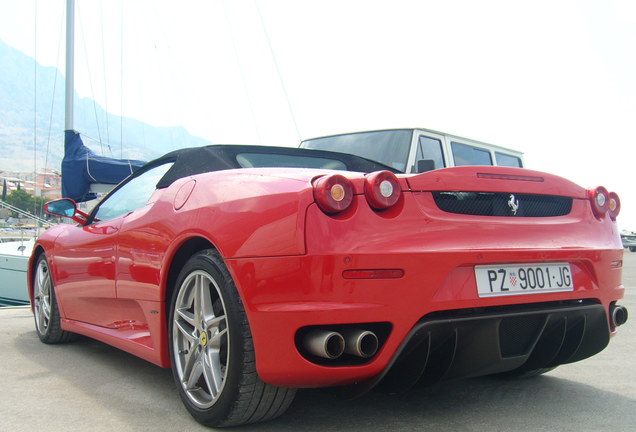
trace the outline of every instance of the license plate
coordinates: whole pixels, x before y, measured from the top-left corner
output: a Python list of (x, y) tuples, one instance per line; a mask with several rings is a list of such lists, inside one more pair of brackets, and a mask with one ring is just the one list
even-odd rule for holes
[(551, 292), (573, 291), (574, 287), (569, 263), (530, 263), (528, 264), (518, 264), (487, 266), (475, 266), (475, 273), (479, 297), (514, 295)]

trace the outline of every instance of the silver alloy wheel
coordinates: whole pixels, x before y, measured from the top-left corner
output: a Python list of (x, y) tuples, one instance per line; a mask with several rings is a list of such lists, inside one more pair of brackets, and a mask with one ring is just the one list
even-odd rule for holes
[(226, 310), (217, 282), (206, 271), (196, 270), (187, 275), (180, 287), (174, 308), (172, 336), (174, 363), (179, 381), (185, 393), (195, 406), (202, 409), (212, 407), (221, 393), (226, 380), (229, 357), (229, 343)]
[(49, 325), (51, 313), (51, 291), (52, 285), (48, 265), (46, 259), (43, 258), (39, 260), (35, 275), (34, 290), (34, 297), (35, 319), (38, 332), (42, 335), (46, 334)]

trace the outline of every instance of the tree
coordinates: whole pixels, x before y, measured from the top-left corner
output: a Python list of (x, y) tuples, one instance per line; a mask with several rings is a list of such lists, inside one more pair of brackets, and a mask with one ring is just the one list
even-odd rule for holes
[(40, 197), (35, 197), (26, 191), (20, 189), (12, 192), (7, 196), (5, 202), (26, 212), (36, 215), (43, 215), (43, 207), (47, 200), (46, 198)]
[(30, 194), (24, 190), (15, 190), (10, 193), (7, 197), (6, 202), (13, 206), (25, 211), (30, 212), (34, 212), (34, 197)]

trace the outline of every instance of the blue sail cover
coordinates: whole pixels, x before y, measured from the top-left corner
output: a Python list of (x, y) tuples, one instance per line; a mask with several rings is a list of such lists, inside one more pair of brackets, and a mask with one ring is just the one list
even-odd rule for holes
[(100, 156), (84, 145), (78, 132), (71, 130), (65, 130), (65, 153), (62, 163), (62, 197), (70, 198), (77, 202), (87, 201), (96, 198), (95, 194), (90, 192), (90, 184), (109, 184), (116, 185), (145, 163), (144, 161), (123, 159), (117, 159)]

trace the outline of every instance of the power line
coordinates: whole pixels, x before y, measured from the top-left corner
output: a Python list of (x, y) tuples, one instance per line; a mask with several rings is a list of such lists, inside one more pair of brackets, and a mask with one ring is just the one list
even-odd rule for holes
[(243, 70), (238, 53), (232, 28), (226, 6), (224, 1), (221, 1), (226, 20), (228, 27), (234, 53), (237, 64), (239, 69), (239, 73), (243, 86), (246, 95), (251, 116), (259, 144), (262, 144), (262, 141), (251, 99), (250, 94), (247, 87), (246, 81)]
[(259, 17), (270, 51), (278, 76), (288, 107), (295, 129), (297, 134), (298, 140), (300, 143), (301, 137), (292, 106), (286, 89), (274, 51), (266, 28), (258, 2), (254, 0), (254, 3), (256, 7)]
[[(101, 137), (101, 133), (99, 123), (99, 119), (97, 113), (97, 106), (95, 93), (94, 91), (89, 62), (88, 57), (89, 59), (85, 35), (83, 29), (83, 25), (80, 12), (79, 3), (77, 3), (77, 11), (78, 19), (80, 27), (80, 32), (82, 37), (83, 45), (85, 56), (86, 68), (90, 87), (93, 104), (93, 108), (98, 135), (101, 149), (102, 155), (104, 155), (103, 146), (103, 142)], [(107, 142), (108, 149), (110, 150), (110, 146)], [(112, 149), (110, 152), (112, 156)]]
[[(38, 65), (37, 60), (37, 40), (38, 32), (37, 34), (38, 9), (37, 0), (35, 0), (34, 5), (35, 12), (34, 15), (34, 115), (33, 122), (34, 120), (33, 141), (33, 166), (34, 170), (33, 177), (34, 182), (33, 185), (33, 196), (37, 197), (37, 69)], [(37, 200), (33, 199), (33, 214), (37, 214)]]

